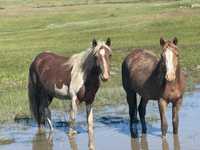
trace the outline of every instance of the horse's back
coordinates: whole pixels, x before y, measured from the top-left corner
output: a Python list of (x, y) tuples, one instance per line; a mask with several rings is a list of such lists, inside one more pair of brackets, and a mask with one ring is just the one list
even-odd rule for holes
[(38, 66), (42, 66), (49, 65), (49, 66), (56, 65), (60, 63), (62, 63), (66, 62), (68, 58), (63, 56), (61, 56), (51, 52), (43, 52), (39, 54), (38, 54), (33, 61), (32, 64), (34, 64)]
[(155, 69), (158, 63), (157, 57), (152, 53), (146, 50), (141, 49), (137, 49), (133, 51), (124, 59), (122, 66), (122, 79), (125, 90), (133, 90), (136, 92), (141, 89), (142, 89), (145, 83), (150, 77)]
[(43, 52), (36, 56), (32, 63), (30, 67), (30, 75), (34, 76), (32, 75), (34, 74), (37, 78), (37, 83), (39, 83), (42, 88), (43, 88), (51, 93), (54, 93), (55, 87), (55, 86), (60, 89), (62, 89), (63, 85), (68, 86), (69, 86), (71, 78), (71, 73), (70, 75), (71, 69), (72, 68), (68, 63), (67, 65), (68, 58), (63, 56), (58, 55), (50, 52)]

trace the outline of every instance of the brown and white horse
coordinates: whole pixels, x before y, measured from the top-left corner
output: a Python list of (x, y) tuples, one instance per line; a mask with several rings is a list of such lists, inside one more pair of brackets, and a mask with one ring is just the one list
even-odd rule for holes
[(165, 137), (168, 128), (167, 121), (165, 115), (167, 105), (170, 101), (173, 105), (172, 107), (173, 119), (172, 117), (173, 127), (173, 132), (175, 135), (178, 131), (178, 113), (182, 98), (185, 86), (185, 77), (180, 67), (179, 62), (179, 50), (177, 46), (178, 41), (176, 37), (171, 41), (166, 41), (162, 38), (159, 40), (163, 50), (159, 61), (156, 56), (149, 52), (142, 49), (137, 49), (132, 52), (127, 56), (123, 62), (122, 67), (122, 77), (123, 87), (126, 92), (127, 96), (127, 101), (129, 106), (130, 124), (130, 130), (133, 137), (138, 137), (137, 126), (137, 104), (136, 93), (141, 96), (141, 100), (138, 109), (141, 123), (142, 127), (142, 133), (146, 133), (146, 121), (145, 123), (146, 106), (149, 99), (157, 100), (160, 112), (161, 122), (162, 136)]
[(86, 102), (87, 120), (88, 124), (89, 144), (90, 149), (94, 149), (93, 142), (93, 119), (92, 104), (94, 100), (96, 93), (99, 88), (100, 84), (100, 77), (102, 81), (107, 81), (110, 76), (110, 61), (112, 52), (111, 49), (111, 41), (109, 37), (106, 42), (93, 40), (92, 42), (92, 46), (87, 50), (69, 57), (60, 56), (54, 53), (46, 52), (39, 54), (33, 61), (30, 66), (29, 73), (28, 93), (29, 97), (30, 108), (33, 116), (37, 122), (39, 128), (47, 122), (53, 131), (53, 127), (51, 121), (51, 113), (48, 107), (51, 103), (53, 98), (56, 97), (60, 99), (71, 99), (71, 109), (69, 115), (70, 121), (69, 119), (70, 124), (69, 135), (75, 133), (74, 126), (77, 110), (77, 105), (82, 102)]

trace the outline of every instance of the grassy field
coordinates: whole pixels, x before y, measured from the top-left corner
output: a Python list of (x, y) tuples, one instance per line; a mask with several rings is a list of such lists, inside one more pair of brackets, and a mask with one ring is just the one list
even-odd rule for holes
[[(188, 0), (171, 1), (131, 0), (124, 1), (116, 0), (68, 0), (0, 0), (0, 104), (0, 121), (12, 120), (16, 114), (29, 114), (27, 94), (27, 87), (28, 67), (34, 57), (39, 53), (47, 50), (61, 54), (66, 56), (84, 50), (89, 47), (90, 42), (94, 36), (98, 39), (105, 39), (110, 36), (113, 43), (112, 72), (112, 78), (109, 82), (105, 83), (98, 93), (95, 103), (96, 106), (124, 102), (125, 96), (121, 86), (121, 63), (124, 57), (134, 48), (140, 47), (150, 49), (158, 55), (161, 51), (159, 44), (159, 38), (162, 36), (170, 39), (176, 36), (179, 40), (179, 45), (181, 52), (181, 63), (183, 68), (187, 71), (189, 79), (188, 82), (191, 86), (195, 82), (199, 82), (200, 64), (200, 9), (197, 4), (200, 2)], [(64, 109), (65, 104), (57, 100), (52, 105), (53, 108)]]

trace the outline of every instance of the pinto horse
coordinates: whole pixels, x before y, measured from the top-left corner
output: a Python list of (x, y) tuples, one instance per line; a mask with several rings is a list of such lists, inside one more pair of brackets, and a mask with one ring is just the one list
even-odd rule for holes
[(167, 132), (168, 126), (165, 114), (168, 103), (172, 102), (172, 114), (173, 132), (174, 134), (178, 133), (178, 128), (179, 118), (178, 114), (179, 108), (182, 102), (182, 97), (184, 92), (185, 86), (185, 77), (181, 69), (179, 62), (179, 50), (177, 46), (178, 41), (176, 37), (171, 41), (166, 41), (162, 38), (160, 38), (160, 44), (163, 50), (162, 51), (160, 59), (158, 59), (154, 54), (142, 49), (137, 49), (130, 53), (125, 59), (122, 64), (122, 77), (123, 87), (126, 92), (127, 96), (127, 100), (129, 107), (130, 125), (130, 129), (132, 137), (138, 137), (137, 126), (138, 121), (137, 116), (137, 101), (136, 94), (140, 95), (141, 99), (140, 103), (138, 107), (139, 114), (142, 127), (142, 133), (146, 133), (147, 128), (146, 127), (145, 117), (146, 111), (146, 106), (149, 100), (157, 100), (161, 119), (161, 123), (162, 137), (165, 137)]
[(69, 115), (70, 128), (69, 129), (69, 136), (75, 133), (74, 127), (77, 110), (77, 105), (82, 102), (85, 102), (86, 106), (88, 129), (89, 141), (89, 145), (90, 149), (95, 149), (92, 145), (93, 141), (93, 117), (92, 104), (94, 100), (96, 93), (99, 88), (100, 84), (100, 77), (102, 81), (107, 81), (110, 76), (110, 61), (112, 52), (111, 47), (111, 41), (109, 37), (106, 42), (93, 40), (91, 47), (81, 53), (75, 54), (70, 57), (59, 56), (59, 55), (53, 53), (47, 52), (42, 53), (37, 56), (36, 57), (31, 64), (29, 70), (29, 77), (28, 90), (30, 109), (34, 118), (37, 122), (39, 129), (43, 124), (44, 126), (46, 121), (49, 125), (52, 132), (53, 128), (51, 121), (51, 113), (48, 107), (51, 103), (54, 97), (61, 99), (71, 99), (71, 107)]

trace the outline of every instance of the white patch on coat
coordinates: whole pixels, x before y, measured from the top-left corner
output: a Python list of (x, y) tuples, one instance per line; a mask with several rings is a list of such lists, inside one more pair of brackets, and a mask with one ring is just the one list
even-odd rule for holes
[(51, 121), (47, 116), (47, 121), (49, 125), (51, 133), (53, 130), (53, 126)]
[(95, 48), (91, 47), (84, 51), (80, 53), (72, 55), (70, 58), (64, 65), (70, 65), (73, 67), (71, 73), (71, 80), (69, 90), (71, 96), (73, 97), (74, 94), (78, 93), (78, 92), (83, 85), (85, 80), (86, 80), (87, 74), (92, 68), (94, 66), (95, 60), (94, 58), (95, 56), (102, 46), (106, 48), (110, 51), (112, 50), (104, 43), (106, 42), (99, 41), (98, 40), (97, 45)]
[(68, 63), (73, 66), (71, 73), (70, 91), (71, 95), (73, 92), (73, 94), (78, 92), (81, 87), (83, 86), (85, 79), (86, 74), (84, 70), (83, 71), (82, 66), (84, 62), (88, 55), (87, 56), (86, 52), (81, 52), (81, 53), (73, 55), (70, 59)]
[(54, 88), (56, 95), (64, 96), (68, 96), (68, 86), (64, 84), (63, 84), (61, 89), (59, 89), (56, 85), (55, 83)]

